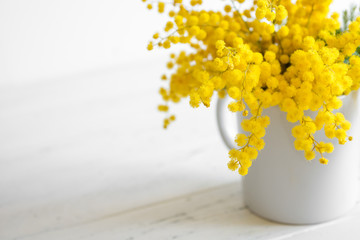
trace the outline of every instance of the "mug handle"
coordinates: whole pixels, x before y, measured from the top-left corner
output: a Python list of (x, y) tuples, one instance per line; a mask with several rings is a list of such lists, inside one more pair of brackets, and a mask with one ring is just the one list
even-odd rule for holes
[(222, 98), (218, 98), (217, 103), (216, 110), (216, 114), (217, 124), (220, 134), (221, 137), (226, 146), (230, 149), (236, 148), (237, 147), (235, 144), (234, 139), (232, 139), (229, 135), (229, 133), (225, 130), (224, 119), (223, 109), (226, 107), (226, 103), (225, 98), (221, 99)]

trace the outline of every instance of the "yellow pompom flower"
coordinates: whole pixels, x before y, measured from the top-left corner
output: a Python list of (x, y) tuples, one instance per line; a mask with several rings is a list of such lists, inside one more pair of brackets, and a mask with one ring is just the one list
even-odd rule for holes
[(340, 125), (341, 125), (342, 129), (344, 129), (346, 131), (350, 130), (351, 126), (351, 123), (349, 121), (345, 120), (343, 120)]
[(310, 160), (314, 159), (316, 155), (314, 151), (305, 151), (305, 155), (304, 153), (306, 159), (309, 160)]
[(225, 42), (222, 40), (218, 40), (216, 43), (215, 47), (217, 48), (215, 49), (222, 50), (225, 48)]
[(228, 93), (231, 98), (236, 99), (240, 99), (241, 95), (241, 92), (239, 88), (237, 87), (231, 87), (228, 89)]
[(239, 106), (237, 102), (232, 102), (228, 104), (228, 108), (231, 112), (235, 112), (239, 111)]
[(159, 13), (163, 13), (165, 8), (165, 6), (164, 2), (159, 2), (158, 5), (158, 11)]
[(172, 43), (168, 40), (166, 40), (165, 42), (164, 40), (163, 47), (166, 49), (170, 48), (171, 44)]
[(250, 144), (256, 148), (256, 149), (260, 151), (261, 150), (265, 147), (265, 141), (263, 139), (253, 138), (251, 143)]
[(197, 33), (196, 38), (199, 40), (204, 40), (206, 38), (207, 34), (204, 30), (200, 29), (201, 30)]
[(246, 18), (251, 18), (251, 14), (250, 10), (246, 9), (248, 10), (246, 10), (243, 12), (244, 16), (248, 17)]
[(263, 59), (263, 55), (260, 53), (257, 52), (253, 54), (253, 62), (258, 65), (262, 63)]
[(258, 8), (267, 8), (268, 6), (268, 1), (266, 0), (258, 0), (257, 3)]
[(197, 16), (190, 16), (187, 20), (187, 25), (189, 26), (193, 26), (197, 24), (199, 20)]
[(195, 26), (190, 27), (188, 31), (189, 33), (189, 35), (193, 36), (197, 35), (200, 31), (200, 30), (199, 26), (193, 25)]
[(334, 147), (332, 143), (328, 143), (324, 144), (324, 151), (327, 153), (332, 153), (334, 149)]
[(265, 15), (266, 19), (271, 22), (272, 21), (275, 19), (276, 15), (275, 13), (271, 11), (267, 11), (267, 13)]
[(226, 5), (225, 4), (224, 11), (228, 13), (231, 12), (232, 9), (230, 5)]
[(206, 12), (202, 12), (199, 16), (199, 24), (201, 25), (205, 24), (209, 21), (210, 17), (208, 13)]
[(229, 161), (228, 164), (227, 163), (229, 169), (233, 171), (237, 170), (239, 168), (239, 164), (237, 160), (232, 159), (232, 160)]
[(150, 42), (147, 47), (147, 48), (149, 51), (153, 49), (153, 44), (154, 43)]
[(241, 147), (242, 146), (243, 146), (247, 143), (248, 139), (248, 137), (244, 134), (237, 134), (235, 141), (237, 145)]
[(278, 5), (276, 8), (276, 21), (279, 25), (288, 15), (288, 13), (286, 9), (283, 5)]
[(153, 36), (153, 39), (158, 39), (159, 37), (159, 33), (155, 33)]
[(289, 29), (286, 25), (284, 26), (283, 26), (279, 29), (278, 34), (280, 38), (282, 38), (286, 37), (289, 33)]
[(256, 12), (255, 15), (256, 13), (256, 18), (259, 20), (263, 19), (265, 17), (266, 13), (266, 9), (262, 8), (257, 8)]
[(273, 62), (276, 58), (276, 54), (274, 52), (270, 51), (266, 51), (264, 56), (266, 61), (270, 62), (269, 63)]
[(289, 56), (284, 54), (280, 56), (280, 62), (283, 64), (287, 64), (289, 61)]
[(168, 110), (168, 106), (164, 105), (159, 105), (158, 108), (159, 111), (162, 111), (167, 112)]
[(304, 126), (300, 125), (299, 126), (295, 126), (292, 130), (292, 135), (296, 138), (302, 139), (308, 136), (308, 134)]
[(249, 169), (247, 168), (251, 167), (252, 163), (252, 161), (250, 160), (240, 160), (240, 165), (243, 167)]
[(246, 151), (250, 159), (253, 160), (257, 158), (258, 154), (258, 152), (255, 148), (249, 147), (250, 148), (246, 148)]
[(322, 156), (319, 160), (320, 163), (326, 165), (328, 164), (328, 159), (327, 159), (323, 157)]
[(201, 99), (200, 98), (199, 94), (194, 91), (193, 90), (190, 94), (190, 105), (195, 108), (199, 107)]
[(248, 168), (241, 166), (239, 169), (239, 174), (243, 176), (247, 175), (248, 173)]

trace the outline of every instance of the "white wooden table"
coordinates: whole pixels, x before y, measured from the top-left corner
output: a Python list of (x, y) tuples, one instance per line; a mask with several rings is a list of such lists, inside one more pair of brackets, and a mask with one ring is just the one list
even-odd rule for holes
[(70, 76), (25, 86), (4, 86), (0, 88), (0, 240), (21, 239), (63, 240), (68, 239), (122, 239), (126, 240), (149, 239), (360, 239), (360, 206), (342, 218), (329, 223), (307, 226), (282, 225), (264, 220), (252, 214), (244, 207), (240, 177), (226, 168), (227, 151), (217, 133), (213, 109), (192, 110), (185, 102), (176, 107), (177, 121), (166, 131), (162, 130), (162, 115), (156, 111), (157, 104), (161, 102), (157, 94), (163, 65), (156, 62), (140, 64), (137, 68), (131, 65), (79, 75)]

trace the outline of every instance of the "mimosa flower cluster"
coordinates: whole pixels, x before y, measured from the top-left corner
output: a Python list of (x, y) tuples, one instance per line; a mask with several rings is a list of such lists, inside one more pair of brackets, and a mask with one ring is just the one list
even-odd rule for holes
[[(354, 54), (360, 44), (360, 17), (350, 23), (347, 29), (340, 31), (339, 14), (335, 13), (328, 17), (331, 0), (299, 0), (294, 3), (289, 0), (251, 0), (251, 7), (246, 8), (249, 4), (243, 0), (225, 0), (224, 8), (217, 11), (202, 10), (202, 0), (175, 0), (168, 2), (146, 2), (148, 9), (154, 9), (161, 13), (167, 13), (171, 20), (166, 23), (163, 31), (154, 34), (153, 39), (148, 45), (148, 50), (158, 47), (167, 49), (174, 45), (183, 44), (190, 46), (192, 51), (171, 54), (167, 67), (172, 70), (171, 74), (163, 75), (162, 79), (168, 81), (167, 88), (161, 88), (160, 93), (164, 101), (159, 107), (160, 111), (169, 112), (169, 102), (177, 103), (183, 98), (189, 97), (189, 102), (192, 107), (196, 108), (202, 105), (209, 107), (215, 91), (220, 98), (227, 95), (233, 100), (227, 107), (232, 112), (241, 112), (243, 116), (251, 117), (242, 121), (241, 126), (246, 134), (237, 134), (235, 141), (238, 147), (230, 150), (228, 166), (233, 171), (237, 170), (241, 175), (246, 175), (251, 164), (258, 157), (258, 152), (265, 147), (264, 137), (271, 118), (262, 114), (263, 109), (278, 105), (281, 110), (287, 113), (287, 121), (297, 124), (291, 131), (295, 139), (293, 147), (304, 152), (305, 159), (311, 160), (317, 157), (322, 164), (327, 164), (328, 160), (325, 155), (331, 153), (334, 149), (333, 143), (317, 141), (314, 134), (322, 129), (329, 139), (336, 138), (341, 145), (353, 139), (347, 133), (351, 125), (340, 112), (333, 113), (342, 106), (341, 96), (360, 89), (360, 57)], [(172, 115), (164, 120), (164, 129), (176, 118)], [(305, 116), (308, 110), (317, 112), (316, 117)]]

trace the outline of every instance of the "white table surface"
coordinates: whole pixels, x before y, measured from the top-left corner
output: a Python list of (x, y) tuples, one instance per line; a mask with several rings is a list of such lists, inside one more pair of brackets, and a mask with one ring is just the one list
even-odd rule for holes
[(161, 85), (159, 78), (165, 65), (155, 62), (117, 67), (111, 69), (69, 76), (22, 86), (4, 86), (0, 88), (0, 240), (21, 239), (31, 240), (76, 239), (122, 239), (126, 240), (145, 239), (343, 239), (360, 239), (360, 209), (359, 205), (344, 217), (328, 223), (308, 226), (284, 225), (262, 219), (249, 212), (244, 206), (241, 185), (241, 178), (227, 169), (227, 151), (220, 138), (216, 129), (214, 109), (192, 110), (185, 101), (176, 107), (177, 121), (166, 131), (162, 130), (162, 115), (156, 111), (157, 104), (162, 102), (156, 92)]

